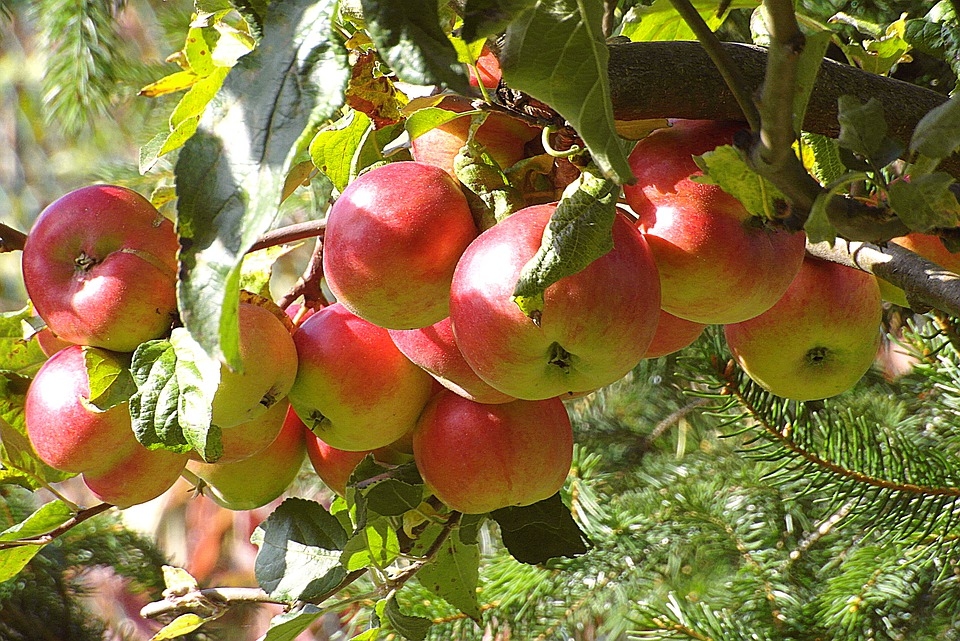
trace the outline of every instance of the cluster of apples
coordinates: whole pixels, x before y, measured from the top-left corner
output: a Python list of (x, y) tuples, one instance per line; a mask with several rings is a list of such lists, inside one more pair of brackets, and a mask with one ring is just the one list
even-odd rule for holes
[(248, 301), (239, 306), (240, 355), (243, 369), (235, 372), (221, 366), (219, 383), (210, 408), (210, 421), (222, 429), (223, 456), (209, 464), (193, 453), (177, 453), (164, 449), (143, 447), (133, 431), (129, 401), (98, 400), (106, 381), (117, 379), (130, 364), (131, 353), (144, 342), (169, 336), (176, 320), (177, 237), (171, 222), (138, 193), (119, 186), (93, 185), (69, 193), (48, 206), (37, 219), (25, 243), (22, 259), (24, 284), (37, 313), (47, 325), (35, 336), (48, 357), (28, 388), (24, 409), (27, 434), (39, 458), (55, 469), (81, 475), (85, 484), (101, 500), (124, 507), (147, 501), (165, 492), (187, 470), (205, 480), (214, 499), (234, 509), (251, 509), (275, 499), (290, 484), (305, 456), (305, 427), (290, 410), (286, 397), (296, 375), (297, 353), (283, 313)]

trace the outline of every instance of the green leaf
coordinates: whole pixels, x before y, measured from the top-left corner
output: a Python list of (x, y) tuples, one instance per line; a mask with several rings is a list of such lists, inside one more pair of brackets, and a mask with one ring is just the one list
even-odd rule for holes
[(431, 620), (423, 617), (407, 615), (401, 611), (395, 595), (391, 595), (386, 601), (383, 611), (383, 617), (389, 622), (390, 626), (405, 638), (411, 641), (423, 641), (429, 631), (432, 624)]
[(0, 583), (15, 577), (44, 546), (38, 545), (27, 545), (10, 548), (0, 549)]
[[(650, 6), (635, 5), (626, 13), (619, 35), (627, 37), (634, 41), (653, 41), (696, 40), (695, 35), (674, 7), (670, 0), (655, 0)], [(717, 11), (720, 4), (717, 0), (694, 0), (692, 4), (711, 30), (716, 30), (726, 18), (730, 9), (755, 8), (760, 4), (758, 0), (735, 0), (724, 5), (724, 12), (718, 16)]]
[(950, 187), (955, 183), (951, 175), (942, 172), (912, 177), (910, 181), (893, 181), (888, 188), (888, 200), (891, 207), (902, 221), (913, 231), (928, 232), (937, 227), (946, 228), (956, 227), (960, 219), (960, 205)]
[(888, 128), (881, 103), (874, 98), (870, 98), (866, 103), (861, 103), (855, 96), (843, 95), (838, 99), (840, 131), (838, 140), (841, 147), (849, 150), (869, 160), (877, 167), (883, 167), (896, 158), (902, 150), (897, 142), (887, 136)]
[(925, 156), (938, 159), (948, 157), (960, 147), (960, 99), (954, 97), (929, 112), (919, 121), (913, 133), (910, 143), (910, 151)]
[[(74, 516), (72, 509), (65, 502), (55, 500), (43, 505), (23, 521), (7, 529), (0, 533), (0, 541), (12, 541), (40, 536), (49, 532), (61, 525)], [(0, 583), (15, 577), (37, 553), (42, 549), (45, 545), (24, 545), (22, 546), (0, 549)]]
[(301, 244), (297, 244), (272, 246), (247, 254), (243, 259), (241, 271), (241, 289), (251, 292), (272, 300), (270, 285), (273, 273), (273, 268), (278, 260), (298, 248)]
[(623, 185), (634, 180), (615, 129), (607, 68), (609, 54), (602, 31), (603, 3), (584, 0), (540, 0), (534, 7), (522, 13), (508, 28), (500, 60), (504, 79), (511, 88), (522, 91), (545, 103), (562, 115), (583, 139), (593, 159), (604, 175)]
[(500, 526), (503, 543), (512, 556), (518, 561), (529, 564), (539, 564), (556, 557), (573, 557), (587, 552), (586, 536), (573, 519), (569, 509), (564, 505), (559, 493), (552, 497), (526, 507), (508, 507), (493, 511), (489, 514)]
[(410, 139), (412, 140), (437, 127), (458, 118), (465, 117), (470, 117), (475, 113), (471, 111), (463, 112), (455, 112), (438, 107), (425, 107), (417, 110), (408, 116), (404, 124), (406, 130)]
[[(459, 533), (459, 527), (443, 544), (434, 558), (417, 572), (416, 577), (424, 587), (446, 601), (472, 619), (479, 623), (481, 615), (477, 592), (479, 577), (480, 552), (478, 545), (465, 543)], [(433, 524), (418, 540), (413, 549), (414, 554), (423, 554), (443, 527)], [(432, 529), (434, 536), (427, 536)]]
[(368, 509), (383, 516), (398, 516), (420, 505), (423, 499), (423, 485), (412, 484), (393, 478), (389, 478), (374, 484), (364, 491)]
[(796, 79), (794, 85), (794, 115), (793, 120), (794, 130), (797, 135), (801, 135), (803, 123), (810, 97), (814, 89), (819, 71), (825, 54), (832, 40), (834, 33), (828, 29), (806, 35), (803, 49), (797, 62)]
[(309, 150), (311, 159), (315, 166), (330, 179), (336, 189), (342, 192), (350, 181), (354, 158), (367, 132), (371, 127), (370, 118), (363, 113), (355, 110), (351, 110), (329, 127), (318, 132), (310, 143)]
[(47, 358), (36, 340), (30, 340), (25, 337), (25, 325), (28, 332), (33, 333), (28, 321), (33, 317), (32, 309), (28, 306), (18, 311), (0, 313), (0, 371), (31, 377), (38, 371)]
[(594, 260), (610, 251), (614, 247), (611, 232), (617, 214), (616, 203), (620, 192), (619, 187), (612, 181), (585, 170), (565, 191), (545, 230), (540, 248), (523, 268), (513, 294), (515, 302), (526, 315), (536, 320), (543, 307), (543, 293), (547, 287), (564, 277), (582, 270)]
[(212, 49), (211, 43), (207, 39), (207, 30), (197, 27), (191, 27), (188, 31), (186, 40), (183, 52), (191, 71), (200, 76), (205, 76), (213, 72), (215, 68), (211, 55)]
[(825, 242), (833, 243), (836, 239), (837, 235), (837, 231), (834, 225), (830, 222), (827, 210), (830, 199), (835, 195), (825, 192), (818, 195), (814, 202), (804, 227), (808, 242), (814, 243)]
[(347, 574), (340, 562), (340, 555), (349, 537), (337, 519), (316, 502), (298, 498), (291, 498), (284, 501), (255, 531), (252, 541), (260, 547), (255, 563), (255, 574), (259, 585), (274, 598), (285, 601), (308, 600), (335, 588)]
[(377, 51), (401, 80), (418, 85), (441, 85), (462, 94), (470, 91), (465, 68), (457, 59), (457, 52), (440, 25), (439, 5), (438, 0), (406, 0), (400, 3), (393, 0), (361, 0), (368, 33), (376, 46)]
[(380, 626), (375, 628), (370, 628), (353, 637), (351, 637), (350, 641), (376, 641), (379, 637), (379, 635), (381, 630)]
[(919, 52), (929, 55), (935, 59), (944, 61), (949, 65), (955, 76), (960, 76), (960, 27), (952, 20), (941, 19), (937, 20), (929, 15), (922, 19), (906, 20), (903, 37), (909, 45)]
[(186, 594), (198, 590), (199, 586), (195, 578), (191, 575), (185, 569), (168, 565), (163, 565), (162, 570), (165, 587), (171, 592), (177, 594)]
[(800, 142), (805, 164), (819, 182), (824, 185), (832, 183), (841, 177), (847, 170), (840, 157), (838, 142), (833, 138), (809, 132), (802, 132), (800, 136)]
[(323, 614), (323, 610), (312, 604), (306, 604), (303, 608), (290, 612), (281, 614), (273, 617), (270, 622), (270, 626), (262, 641), (293, 641)]
[(505, 31), (510, 23), (517, 18), (520, 13), (534, 7), (536, 0), (466, 0), (463, 12), (463, 20), (462, 35), (465, 40), (472, 41), (481, 38), (497, 35)]
[(163, 641), (180, 637), (188, 634), (198, 629), (205, 623), (211, 619), (202, 617), (193, 613), (188, 613), (179, 616), (170, 623), (166, 625), (153, 636), (149, 641)]
[(693, 178), (697, 182), (719, 185), (723, 190), (738, 200), (751, 215), (770, 220), (778, 218), (778, 213), (786, 204), (786, 198), (776, 186), (752, 170), (740, 153), (732, 145), (723, 145), (695, 159), (697, 163), (705, 172), (705, 176)]
[(348, 572), (371, 566), (379, 568), (385, 568), (397, 558), (400, 553), (400, 544), (395, 530), (388, 519), (382, 518), (368, 519), (366, 526), (351, 537), (344, 547), (341, 557), (341, 562)]
[(84, 347), (84, 357), (89, 383), (90, 394), (88, 399), (89, 403), (101, 411), (106, 411), (115, 406), (127, 402), (138, 389), (127, 365), (126, 358), (116, 353), (101, 349)]
[(181, 274), (178, 284), (178, 299), (183, 323), (207, 353), (234, 368), (239, 368), (238, 321), (240, 266), (244, 254), (276, 220), (285, 177), (293, 163), (294, 146), (309, 122), (318, 122), (330, 116), (342, 103), (349, 70), (344, 50), (331, 29), (331, 15), (337, 3), (330, 1), (291, 0), (270, 3), (263, 26), (263, 38), (255, 51), (239, 60), (219, 92), (218, 109), (206, 112), (202, 126), (181, 150), (176, 167)]

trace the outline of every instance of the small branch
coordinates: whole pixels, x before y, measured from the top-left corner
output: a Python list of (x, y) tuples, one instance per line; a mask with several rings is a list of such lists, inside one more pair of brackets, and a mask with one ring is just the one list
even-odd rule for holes
[(796, 159), (792, 146), (796, 138), (793, 124), (795, 91), (798, 59), (805, 46), (805, 39), (797, 23), (792, 0), (764, 0), (763, 7), (771, 41), (768, 51), (766, 68), (760, 103), (761, 118), (759, 156), (764, 164), (778, 166)]
[(604, 0), (604, 11), (602, 21), (602, 33), (605, 38), (609, 38), (613, 31), (615, 24), (615, 13), (618, 2), (618, 0)]
[(43, 545), (50, 543), (59, 536), (65, 533), (79, 524), (112, 508), (113, 504), (103, 503), (79, 511), (72, 517), (51, 531), (41, 535), (9, 541), (0, 541), (0, 549), (5, 549), (24, 546)]
[(221, 588), (209, 588), (193, 591), (180, 595), (171, 595), (160, 601), (148, 603), (141, 609), (140, 614), (143, 618), (152, 619), (167, 615), (177, 615), (192, 613), (205, 618), (220, 616), (231, 606), (238, 603), (256, 603), (286, 605), (290, 604), (270, 597), (266, 592), (259, 588), (243, 587), (223, 587)]
[(323, 306), (328, 302), (321, 286), (321, 281), (323, 277), (322, 257), (323, 247), (323, 236), (317, 236), (315, 247), (304, 273), (298, 280), (291, 290), (284, 295), (277, 304), (284, 310), (295, 300), (302, 295), (304, 299), (305, 307)]
[(738, 103), (743, 117), (749, 124), (752, 130), (756, 131), (760, 129), (761, 122), (760, 115), (753, 100), (751, 87), (740, 73), (739, 68), (730, 57), (720, 41), (688, 0), (670, 0), (672, 4), (692, 31)]
[(442, 530), (420, 560), (412, 564), (401, 572), (390, 579), (389, 584), (392, 590), (397, 590), (416, 574), (420, 569), (436, 557), (454, 529), (459, 525), (462, 514), (459, 512), (452, 512), (448, 520), (445, 524)]
[(248, 253), (273, 246), (290, 243), (313, 237), (322, 237), (325, 230), (326, 220), (303, 222), (279, 228), (268, 232), (259, 238), (249, 250)]
[(26, 241), (27, 235), (0, 222), (0, 253), (22, 250)]
[(882, 247), (868, 243), (850, 242), (839, 239), (833, 244), (827, 243), (807, 244), (807, 252), (816, 257), (856, 268), (875, 275), (904, 290), (911, 304), (940, 310), (955, 317), (960, 317), (960, 276), (946, 270), (942, 267), (894, 243)]
[(661, 436), (674, 425), (695, 409), (708, 404), (714, 400), (707, 397), (700, 397), (673, 412), (657, 424), (650, 434), (643, 438), (641, 442), (641, 449), (645, 450), (649, 449), (653, 442)]

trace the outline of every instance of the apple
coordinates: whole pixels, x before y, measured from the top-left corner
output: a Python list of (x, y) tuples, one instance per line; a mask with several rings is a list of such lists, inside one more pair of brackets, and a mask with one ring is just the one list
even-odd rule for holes
[(622, 211), (617, 214), (612, 232), (614, 248), (581, 271), (564, 278), (546, 289), (539, 325), (526, 316), (511, 298), (522, 268), (537, 253), (545, 227), (556, 207), (556, 203), (526, 207), (480, 235), (469, 247), (456, 267), (450, 297), (451, 318), (456, 342), (469, 365), (487, 383), (504, 394), (522, 399), (535, 400), (592, 391), (615, 381), (631, 370), (643, 357), (654, 335), (660, 308), (660, 281), (655, 262), (646, 241)]
[(128, 405), (123, 402), (103, 412), (89, 402), (90, 388), (85, 355), (86, 350), (94, 350), (107, 365), (119, 369), (125, 366), (118, 355), (105, 350), (72, 345), (59, 351), (46, 361), (36, 374), (27, 391), (24, 410), (28, 437), (40, 459), (57, 470), (73, 473), (88, 472), (94, 474), (113, 467), (141, 446), (134, 435)]
[(672, 127), (658, 130), (638, 142), (628, 158), (638, 182), (624, 187), (625, 200), (639, 216), (638, 225), (646, 236), (660, 271), (664, 310), (678, 317), (704, 324), (728, 324), (748, 319), (770, 308), (781, 296), (799, 270), (805, 251), (805, 235), (766, 227), (748, 213), (741, 203), (717, 186), (695, 183), (689, 176), (702, 174), (692, 157), (732, 142), (734, 133), (743, 127), (740, 123), (676, 120)]
[(83, 472), (83, 483), (102, 501), (124, 508), (147, 502), (161, 495), (174, 484), (182, 472), (188, 460), (188, 455), (173, 452), (162, 449), (150, 450), (139, 444), (135, 449), (108, 469), (96, 472)]
[(232, 510), (251, 510), (265, 505), (278, 498), (296, 478), (305, 457), (305, 440), (304, 425), (292, 411), (287, 410), (281, 431), (268, 447), (254, 455), (239, 461), (224, 463), (206, 463), (192, 460), (187, 463), (187, 469), (205, 482), (203, 493), (223, 507)]
[(477, 403), (444, 389), (434, 397), (424, 411), (413, 434), (414, 459), (424, 481), (437, 498), (454, 510), (469, 514), (480, 514), (504, 507), (528, 505), (550, 497), (562, 488), (572, 461), (573, 435), (570, 421), (563, 402), (556, 398), (537, 401), (517, 401), (494, 405)]
[(643, 358), (656, 358), (676, 352), (690, 345), (701, 336), (707, 325), (702, 323), (698, 323), (677, 317), (661, 309), (653, 340)]
[(499, 403), (508, 402), (516, 399), (493, 388), (477, 375), (466, 361), (456, 343), (451, 320), (447, 318), (428, 327), (410, 330), (389, 330), (390, 336), (395, 344), (404, 355), (434, 377), (441, 385), (467, 398), (483, 403)]
[[(282, 427), (289, 405), (286, 399), (282, 399), (256, 418), (252, 420), (221, 431), (222, 456), (214, 462), (221, 463), (227, 463), (234, 462), (248, 458), (268, 447), (278, 435)], [(202, 460), (199, 454), (195, 451), (190, 451), (190, 458), (194, 460)]]
[(469, 82), (471, 86), (478, 87), (481, 82), (486, 89), (496, 89), (499, 85), (502, 75), (499, 60), (486, 43), (481, 49), (481, 53), (476, 62), (476, 73), (472, 67), (468, 68)]
[[(475, 134), (475, 141), (484, 147), (494, 161), (505, 170), (527, 157), (526, 144), (540, 136), (540, 130), (516, 118), (502, 113), (490, 112)], [(411, 140), (411, 155), (416, 161), (432, 165), (444, 170), (453, 178), (457, 178), (454, 167), (454, 159), (468, 138), (471, 118), (465, 116), (451, 120), (424, 133)], [(437, 106), (442, 109), (454, 112), (466, 112), (474, 109), (470, 99), (456, 95), (447, 95)]]
[(28, 294), (38, 314), (55, 334), (67, 342), (106, 348), (121, 352), (131, 352), (142, 342), (162, 336), (169, 330), (177, 312), (176, 285), (178, 240), (173, 226), (149, 201), (130, 189), (108, 185), (92, 185), (70, 192), (46, 207), (37, 218), (26, 240), (22, 255), (23, 280)]
[[(403, 450), (408, 446), (402, 443), (393, 444), (370, 451), (347, 451), (332, 447), (305, 428), (307, 456), (313, 468), (324, 484), (340, 496), (345, 495), (348, 482), (357, 465), (368, 455), (372, 454), (377, 461), (393, 465), (398, 465), (412, 461), (412, 455)], [(413, 437), (405, 436), (401, 442)]]
[(404, 356), (395, 345), (386, 330), (355, 315), (339, 302), (317, 311), (302, 323), (293, 336), (299, 358), (299, 369), (289, 397), (294, 410), (311, 430), (331, 446), (348, 451), (367, 451), (388, 445), (413, 429), (419, 415), (434, 390), (434, 379)]
[[(912, 232), (905, 236), (894, 238), (889, 241), (905, 248), (939, 265), (949, 272), (960, 274), (960, 253), (953, 253), (946, 249), (941, 239), (937, 235)], [(900, 288), (883, 279), (878, 278), (882, 296), (885, 300), (904, 307), (909, 307), (905, 292)]]
[(49, 358), (61, 350), (74, 344), (60, 338), (56, 335), (47, 327), (43, 327), (33, 335), (44, 355)]
[(263, 306), (250, 302), (241, 302), (239, 306), (239, 350), (242, 370), (232, 371), (224, 364), (220, 369), (221, 380), (213, 399), (212, 410), (212, 423), (226, 429), (255, 420), (288, 395), (297, 374), (298, 357), (291, 335), (284, 323), (270, 310)]
[(797, 276), (784, 295), (772, 308), (756, 317), (724, 328), (727, 343), (734, 357), (750, 378), (772, 393), (785, 398), (803, 401), (827, 398), (848, 390), (858, 381), (874, 362), (881, 340), (880, 326), (882, 311), (880, 294), (876, 279), (870, 274), (839, 264), (807, 256)]
[(471, 211), (458, 183), (441, 170), (431, 165), (409, 161), (398, 161), (372, 169), (352, 182), (329, 210), (325, 232), (322, 263), (327, 284), (339, 302), (355, 314), (378, 326), (395, 329), (408, 329), (430, 325), (448, 316), (448, 294), (453, 271), (461, 254), (478, 233)]

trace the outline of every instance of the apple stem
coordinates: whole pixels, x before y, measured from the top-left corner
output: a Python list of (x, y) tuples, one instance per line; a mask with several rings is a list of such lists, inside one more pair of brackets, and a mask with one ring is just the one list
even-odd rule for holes
[(549, 348), (549, 356), (548, 363), (560, 367), (566, 374), (571, 368), (571, 364), (570, 362), (572, 355), (555, 341)]

